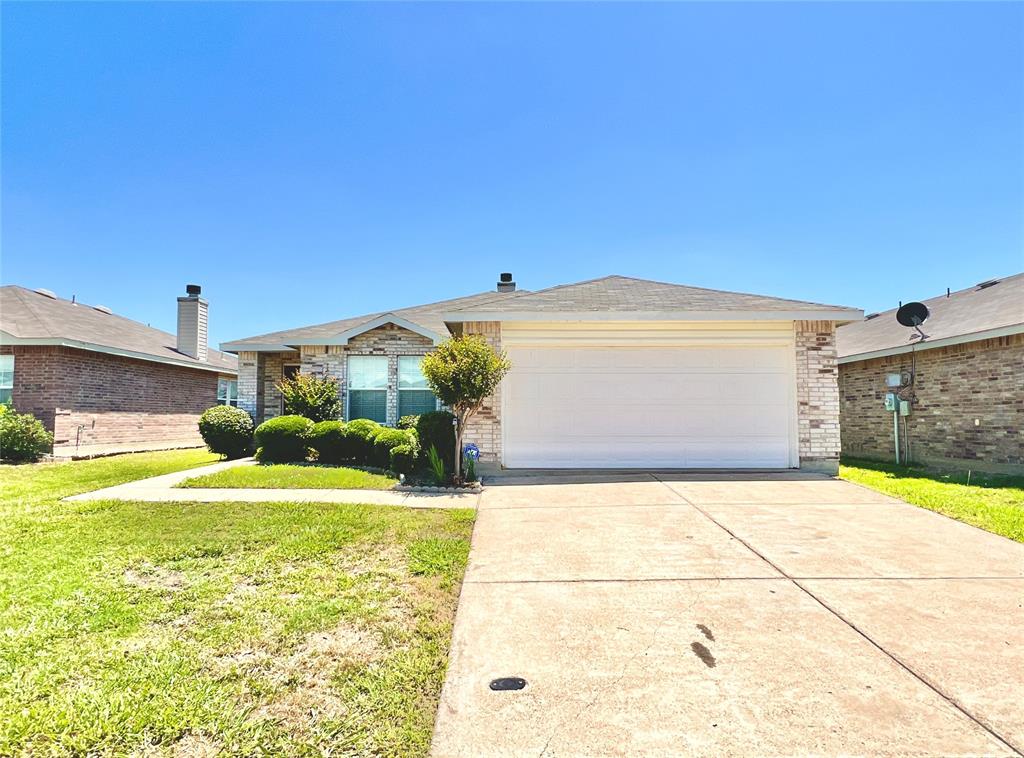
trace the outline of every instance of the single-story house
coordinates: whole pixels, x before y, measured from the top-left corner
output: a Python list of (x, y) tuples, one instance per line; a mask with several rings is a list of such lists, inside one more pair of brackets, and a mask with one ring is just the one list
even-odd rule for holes
[(465, 441), (478, 444), (483, 461), (509, 468), (792, 468), (836, 472), (839, 453), (839, 406), (834, 338), (836, 325), (860, 319), (863, 312), (851, 308), (612, 276), (531, 292), (517, 291), (509, 273), (502, 275), (497, 290), (431, 304), (375, 313), (223, 343), (222, 349), (239, 355), (239, 404), (260, 421), (283, 412), (275, 382), (296, 372), (332, 375), (338, 379), (346, 419), (365, 417), (393, 425), (402, 416), (437, 407), (419, 369), (421, 357), (449, 335), (478, 334), (508, 354), (513, 367), (496, 394), (466, 429)]
[(54, 435), (55, 456), (83, 456), (129, 451), (202, 445), (196, 422), (204, 409), (219, 403), (237, 404), (237, 357), (207, 348), (208, 304), (197, 285), (188, 285), (186, 295), (178, 298), (176, 336), (111, 312), (109, 308), (63, 299), (48, 290), (9, 285), (0, 287), (0, 402), (11, 404), (18, 412), (34, 414)]
[[(1011, 473), (1024, 473), (1024, 273), (982, 283), (923, 301), (931, 315), (920, 328), (928, 336), (923, 341), (915, 330), (898, 324), (894, 310), (870, 314), (862, 320), (842, 326), (837, 332), (843, 453), (851, 456), (895, 461), (897, 435), (901, 460), (940, 466)], [(904, 415), (885, 409), (886, 395), (891, 393), (897, 401), (905, 400)]]

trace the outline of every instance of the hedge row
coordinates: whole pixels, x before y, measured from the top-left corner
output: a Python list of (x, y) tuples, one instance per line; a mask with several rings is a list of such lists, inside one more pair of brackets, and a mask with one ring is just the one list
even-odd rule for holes
[(411, 473), (415, 464), (415, 452), (419, 449), (416, 431), (388, 428), (369, 420), (361, 419), (346, 423), (339, 421), (325, 421), (314, 423), (302, 416), (283, 416), (266, 421), (255, 429), (255, 441), (259, 460), (272, 463), (300, 462), (307, 459), (314, 450), (317, 462), (335, 465), (345, 463), (390, 469), (398, 473)]
[(244, 410), (227, 406), (216, 406), (205, 411), (200, 420), (200, 431), (210, 450), (232, 459), (249, 454), (255, 445), (258, 460), (271, 463), (301, 462), (309, 458), (312, 450), (318, 462), (335, 465), (345, 463), (378, 467), (406, 474), (413, 472), (419, 463), (421, 454), (433, 446), (441, 454), (447, 472), (453, 471), (455, 439), (452, 413), (441, 411), (403, 418), (399, 428), (386, 427), (367, 419), (356, 419), (347, 423), (336, 420), (313, 422), (304, 416), (290, 415), (270, 419), (254, 429), (252, 419)]

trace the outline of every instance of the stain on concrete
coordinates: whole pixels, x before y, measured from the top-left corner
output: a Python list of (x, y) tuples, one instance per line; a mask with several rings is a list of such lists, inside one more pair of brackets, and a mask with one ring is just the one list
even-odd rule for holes
[(695, 655), (709, 668), (714, 668), (716, 665), (716, 660), (708, 648), (699, 642), (691, 642), (691, 648)]
[(715, 641), (714, 636), (710, 629), (706, 625), (697, 623), (696, 626), (701, 632), (707, 640), (711, 641)]

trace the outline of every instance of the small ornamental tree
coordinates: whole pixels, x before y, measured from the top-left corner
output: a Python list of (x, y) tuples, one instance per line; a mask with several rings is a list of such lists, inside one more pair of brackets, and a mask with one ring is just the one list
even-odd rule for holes
[(309, 374), (299, 374), (292, 378), (283, 378), (276, 385), (284, 400), (286, 414), (302, 416), (316, 422), (339, 419), (341, 412), (341, 403), (338, 380), (333, 377), (327, 376), (323, 377)]
[(494, 350), (481, 335), (472, 335), (450, 338), (424, 357), (422, 363), (422, 371), (431, 389), (441, 402), (451, 410), (456, 420), (454, 460), (454, 477), (456, 482), (461, 481), (461, 453), (463, 434), (468, 420), (479, 411), (486, 398), (492, 394), (511, 366), (504, 353)]

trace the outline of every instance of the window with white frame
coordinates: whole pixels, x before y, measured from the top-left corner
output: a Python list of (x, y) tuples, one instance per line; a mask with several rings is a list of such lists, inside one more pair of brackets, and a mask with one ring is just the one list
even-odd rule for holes
[(0, 404), (11, 405), (12, 401), (14, 373), (14, 355), (2, 355), (0, 358)]
[(218, 381), (218, 389), (217, 398), (218, 404), (228, 405), (238, 407), (238, 393), (237, 380), (221, 378)]
[(437, 401), (426, 380), (422, 373), (421, 367), (423, 356), (401, 356), (398, 360), (398, 416), (418, 415), (437, 409)]
[(362, 418), (370, 419), (383, 424), (387, 419), (388, 358), (384, 356), (348, 356), (348, 407), (346, 416), (347, 420)]

